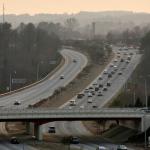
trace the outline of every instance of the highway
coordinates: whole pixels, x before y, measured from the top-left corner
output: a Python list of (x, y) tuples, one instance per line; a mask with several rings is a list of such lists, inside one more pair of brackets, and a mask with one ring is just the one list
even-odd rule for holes
[[(64, 57), (65, 61), (64, 65), (53, 75), (42, 82), (38, 84), (20, 91), (11, 94), (5, 95), (0, 97), (0, 107), (11, 108), (11, 107), (16, 108), (24, 108), (28, 107), (29, 104), (33, 104), (32, 105), (42, 100), (43, 99), (48, 97), (52, 95), (55, 90), (56, 89), (60, 87), (64, 87), (76, 77), (82, 70), (86, 65), (87, 63), (87, 59), (83, 54), (63, 48), (60, 52), (63, 57)], [(29, 146), (25, 144), (23, 146), (22, 144), (16, 145), (9, 144), (9, 142), (1, 142), (0, 145), (0, 149), (5, 150), (19, 150), (25, 147), (28, 147), (28, 150), (36, 150), (32, 147), (29, 147)], [(5, 123), (0, 123), (1, 129), (0, 127), (1, 132), (0, 133), (4, 135), (4, 134), (7, 135), (7, 132), (5, 128)], [(15, 106), (14, 103), (16, 100), (21, 102), (21, 105), (19, 105)], [(61, 75), (64, 75), (64, 79), (63, 80), (61, 79), (60, 78)], [(73, 60), (76, 60), (76, 62), (73, 62)]]
[[(62, 55), (65, 59), (65, 63), (54, 75), (42, 82), (38, 84), (23, 90), (12, 94), (0, 97), (0, 104), (1, 108), (3, 106), (8, 108), (14, 106), (12, 107), (23, 108), (28, 107), (29, 104), (33, 104), (32, 105), (42, 100), (43, 99), (47, 98), (52, 95), (54, 91), (60, 87), (64, 87), (76, 77), (86, 65), (87, 63), (87, 58), (83, 55), (80, 53), (73, 51), (65, 49), (64, 48), (61, 52)], [(21, 102), (21, 105), (15, 106), (14, 103), (16, 100)], [(60, 79), (61, 74), (62, 75), (64, 75), (64, 79)], [(73, 62), (74, 58), (77, 62)]]
[[(115, 54), (115, 57), (106, 67), (107, 72), (110, 72), (114, 69), (111, 67), (111, 63), (112, 64), (117, 66), (117, 71), (115, 71), (114, 75), (113, 73), (111, 78), (108, 78), (108, 74), (104, 74), (104, 71), (87, 87), (80, 93), (84, 93), (85, 97), (84, 95), (83, 98), (78, 99), (77, 96), (73, 97), (72, 99), (76, 101), (76, 105), (74, 106), (70, 106), (70, 101), (69, 101), (60, 107), (62, 108), (77, 109), (88, 109), (86, 108), (96, 109), (92, 106), (95, 105), (99, 108), (101, 108), (105, 106), (113, 97), (118, 94), (121, 89), (125, 84), (128, 79), (136, 67), (140, 62), (141, 58), (142, 55), (137, 53), (137, 50), (133, 49), (131, 49), (127, 51), (119, 51), (120, 47), (113, 47), (113, 50)], [(65, 131), (71, 133), (69, 134), (74, 135), (74, 130), (78, 129), (78, 136), (82, 135), (83, 127), (82, 123), (78, 123), (78, 126), (68, 127), (73, 129), (72, 130), (71, 132), (68, 128), (68, 130), (67, 129), (69, 122), (59, 122), (59, 128), (58, 133), (56, 131), (56, 134), (58, 134), (63, 132), (65, 135)], [(107, 91), (103, 91), (103, 88), (100, 88), (99, 91), (95, 92), (93, 93), (96, 94), (89, 98), (88, 95), (88, 94), (85, 89), (88, 89), (88, 91), (92, 91), (94, 89), (89, 89), (89, 87), (94, 87), (96, 86), (92, 84), (96, 82), (98, 84), (96, 85), (103, 84), (103, 86), (108, 88), (108, 90)], [(133, 53), (133, 55), (131, 55), (131, 60), (128, 62), (130, 63), (126, 63), (127, 58), (129, 55), (129, 53)], [(103, 96), (97, 96), (100, 91), (102, 92)], [(106, 85), (109, 81), (111, 84), (110, 88)], [(92, 99), (92, 103), (90, 103), (89, 104), (88, 99)], [(120, 53), (120, 58), (117, 57), (118, 54), (116, 53)], [(119, 72), (122, 72), (122, 75), (118, 75)], [(97, 79), (102, 76), (102, 80)], [(119, 60), (116, 62), (114, 62), (115, 59)], [(125, 62), (121, 62), (121, 59), (125, 60), (123, 61)], [(55, 124), (57, 128), (57, 121)], [(67, 126), (65, 127), (64, 127), (64, 123)], [(61, 124), (63, 124), (63, 129), (61, 125)], [(89, 132), (90, 131), (87, 131), (87, 135)], [(76, 124), (76, 121), (73, 123)]]
[[(7, 108), (14, 106), (14, 104), (15, 100), (19, 100), (21, 103), (21, 105), (15, 107), (19, 108), (26, 107), (30, 104), (34, 104), (41, 100), (41, 99), (46, 98), (51, 95), (52, 95), (53, 91), (59, 87), (65, 86), (67, 84), (86, 66), (87, 62), (87, 60), (85, 56), (79, 53), (67, 50), (64, 50), (61, 52), (66, 61), (64, 65), (61, 69), (56, 72), (56, 74), (51, 77), (47, 80), (34, 86), (19, 92), (3, 97), (0, 98), (0, 106), (4, 106)], [(110, 67), (110, 64), (112, 63), (117, 66), (117, 71), (113, 74), (112, 78), (108, 78), (108, 75), (105, 75), (103, 71), (100, 75), (103, 79), (99, 81), (97, 76), (97, 78), (86, 88), (89, 88), (89, 86), (93, 86), (93, 83), (96, 82), (98, 84), (102, 83), (104, 87), (108, 83), (106, 82), (110, 81), (112, 85), (108, 87), (108, 91), (103, 91), (104, 95), (101, 97), (97, 96), (97, 91), (92, 97), (92, 103), (87, 102), (88, 98), (88, 94), (87, 96), (86, 92), (84, 97), (80, 99), (77, 99), (76, 102), (76, 106), (70, 106), (69, 102), (63, 105), (61, 108), (77, 109), (90, 108), (94, 109), (92, 104), (96, 104), (99, 108), (105, 105), (121, 88), (129, 77), (139, 62), (140, 60), (141, 55), (135, 54), (135, 52), (130, 61), (129, 63), (123, 62), (119, 62), (122, 57), (123, 59), (127, 59), (127, 56), (124, 55), (124, 52), (120, 52), (120, 54), (121, 58), (120, 58), (117, 58), (117, 54), (115, 59), (119, 60), (115, 63), (113, 59), (112, 62), (106, 67), (107, 71), (112, 71), (112, 67)], [(90, 133), (83, 126), (81, 122), (73, 122), (75, 123), (69, 122), (55, 122), (56, 130), (56, 134), (77, 135), (81, 135), (84, 129), (84, 135), (89, 135)], [(62, 81), (59, 77), (63, 74), (65, 78)], [(118, 75), (119, 71), (122, 71), (122, 75)], [(77, 61), (75, 64), (72, 59), (76, 59)], [(115, 49), (115, 54), (117, 51), (115, 47)], [(51, 124), (47, 124), (46, 126), (48, 126)], [(77, 98), (75, 97), (72, 99), (76, 99)], [(44, 129), (46, 131), (47, 133), (47, 129)], [(84, 91), (83, 89), (82, 94)]]

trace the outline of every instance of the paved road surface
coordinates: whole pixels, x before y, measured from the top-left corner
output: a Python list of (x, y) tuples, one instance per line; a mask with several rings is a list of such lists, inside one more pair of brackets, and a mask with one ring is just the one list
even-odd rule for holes
[[(86, 66), (87, 62), (87, 58), (83, 55), (82, 54), (77, 52), (65, 49), (61, 51), (61, 53), (65, 59), (65, 63), (62, 68), (59, 69), (54, 75), (43, 82), (38, 84), (34, 86), (16, 93), (6, 96), (0, 98), (0, 106), (11, 107), (15, 107), (14, 104), (15, 101), (17, 100), (21, 102), (21, 105), (16, 107), (28, 107), (29, 104), (34, 104), (45, 98), (46, 98), (52, 95), (55, 89), (56, 89), (59, 87), (63, 87), (65, 86), (76, 77), (79, 72)], [(62, 75), (64, 75), (64, 79), (60, 79), (61, 74)], [(74, 59), (78, 61), (77, 62), (73, 62)]]

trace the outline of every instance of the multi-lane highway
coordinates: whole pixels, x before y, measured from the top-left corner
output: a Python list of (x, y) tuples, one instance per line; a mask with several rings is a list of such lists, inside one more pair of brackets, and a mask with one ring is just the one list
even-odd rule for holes
[[(118, 52), (118, 48), (115, 46), (114, 50), (116, 57), (112, 61), (106, 68), (106, 70), (101, 73), (99, 77), (98, 77), (85, 89), (80, 93), (84, 93), (84, 96), (81, 98), (74, 97), (73, 100), (75, 100), (75, 106), (70, 106), (70, 102), (68, 102), (62, 106), (62, 108), (77, 109), (83, 109), (87, 108), (96, 109), (92, 106), (100, 107), (104, 106), (112, 97), (116, 95), (124, 84), (140, 61), (141, 55), (137, 54), (135, 50), (121, 51)], [(34, 104), (40, 101), (41, 99), (46, 98), (53, 94), (54, 90), (60, 87), (67, 85), (87, 64), (87, 60), (85, 56), (77, 52), (67, 50), (63, 50), (61, 53), (65, 59), (65, 63), (61, 69), (56, 72), (53, 76), (46, 80), (34, 86), (13, 94), (6, 96), (0, 98), (0, 106), (10, 107), (14, 106), (14, 102), (17, 100), (21, 102), (21, 105), (14, 107), (26, 107), (30, 104)], [(61, 122), (52, 124), (56, 126), (56, 134), (77, 135), (82, 135), (84, 130), (84, 135), (89, 135), (90, 133), (84, 127), (81, 122)], [(95, 91), (95, 87), (100, 84), (104, 85), (97, 90), (99, 91)], [(127, 63), (127, 58), (132, 51), (131, 59)], [(107, 82), (111, 82), (111, 86), (107, 86)], [(59, 79), (62, 74), (65, 79)], [(44, 126), (44, 130), (47, 132), (48, 129)], [(111, 73), (113, 77), (107, 77)], [(103, 96), (97, 96), (101, 92)], [(89, 93), (95, 93), (90, 96), (89, 97)], [(105, 92), (104, 87), (108, 87)], [(90, 98), (92, 102), (88, 102)], [(120, 71), (122, 73), (119, 75)], [(123, 62), (120, 60), (123, 59)], [(98, 78), (101, 77), (101, 79)]]
[[(56, 89), (60, 87), (64, 87), (78, 75), (86, 65), (87, 63), (87, 58), (82, 54), (68, 49), (64, 49), (61, 51), (61, 55), (64, 57), (65, 61), (64, 65), (52, 76), (46, 78), (44, 81), (25, 89), (18, 92), (15, 92), (11, 94), (5, 95), (0, 97), (0, 106), (3, 107), (7, 108), (14, 107), (20, 108), (24, 107), (28, 107), (29, 104), (34, 104), (42, 100), (43, 99), (48, 97), (52, 95), (55, 90)], [(33, 148), (28, 146), (29, 145), (12, 145), (7, 142), (1, 142), (0, 145), (0, 149), (5, 150), (10, 150), (14, 149), (15, 150), (19, 150), (25, 147), (28, 147), (28, 150), (33, 150)], [(0, 133), (4, 135), (7, 134), (5, 127), (5, 123), (0, 123)], [(21, 104), (16, 106), (15, 104), (14, 106), (15, 101), (19, 101)], [(61, 74), (62, 75), (64, 76), (64, 79), (60, 79)]]
[[(62, 106), (61, 107), (61, 108), (78, 109), (87, 109), (85, 108), (97, 109), (94, 107), (100, 108), (104, 106), (118, 93), (130, 76), (136, 67), (140, 62), (141, 58), (141, 55), (136, 52), (138, 51), (134, 49), (124, 50), (122, 49), (120, 52), (120, 47), (114, 47), (113, 49), (115, 53), (115, 58), (110, 62), (102, 73), (87, 87), (82, 91), (80, 92), (84, 95), (83, 96), (82, 98), (77, 98), (77, 96), (73, 97), (72, 100), (75, 100), (75, 106), (71, 105), (70, 101), (69, 101)], [(75, 124), (79, 124), (76, 126), (74, 125), (71, 127), (69, 122), (59, 122), (59, 127), (58, 131), (61, 133), (68, 133), (68, 130), (70, 135), (73, 135), (75, 130), (77, 129), (78, 133), (78, 135), (82, 135), (83, 127), (82, 123), (76, 122), (73, 123)], [(99, 86), (100, 84), (104, 86), (100, 87), (97, 92), (96, 90), (95, 92), (95, 87)], [(108, 73), (109, 75), (111, 72), (112, 77), (108, 77)], [(107, 86), (107, 83), (111, 83), (111, 86)], [(129, 61), (128, 58), (130, 55), (131, 59)], [(55, 124), (57, 128), (58, 127), (57, 122)], [(107, 89), (105, 92), (104, 87), (106, 87)], [(100, 92), (103, 95), (99, 95)], [(90, 93), (95, 93), (93, 94), (88, 94)], [(87, 131), (88, 135), (89, 131)], [(124, 59), (123, 60), (123, 61), (120, 60)], [(62, 126), (60, 125), (63, 124)]]
[[(65, 49), (64, 48), (61, 52), (62, 55), (65, 59), (65, 63), (54, 75), (40, 83), (31, 87), (30, 87), (18, 92), (16, 92), (12, 94), (0, 97), (0, 106), (9, 107), (15, 107), (15, 106), (14, 103), (16, 100), (20, 102), (22, 104), (16, 107), (28, 107), (29, 104), (34, 104), (40, 101), (45, 98), (47, 98), (52, 95), (55, 90), (56, 89), (60, 87), (64, 87), (77, 76), (80, 71), (85, 67), (87, 63), (87, 59), (83, 54), (73, 51)], [(64, 79), (60, 79), (61, 74), (62, 75), (64, 76)], [(75, 63), (74, 61), (75, 59)]]

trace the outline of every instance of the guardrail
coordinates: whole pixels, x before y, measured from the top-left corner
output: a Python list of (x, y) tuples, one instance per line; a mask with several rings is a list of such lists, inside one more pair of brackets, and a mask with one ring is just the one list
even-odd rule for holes
[(24, 109), (10, 109), (2, 108), (4, 109), (0, 109), (0, 120), (19, 120), (24, 120), (31, 119), (29, 120), (40, 119), (74, 119), (78, 118), (76, 119), (100, 118), (110, 119), (113, 118), (142, 118), (144, 114), (145, 116), (145, 111), (138, 109), (104, 109), (95, 109), (97, 110), (91, 109), (86, 109), (88, 110), (80, 109), (73, 110), (65, 109), (47, 109), (42, 108)]

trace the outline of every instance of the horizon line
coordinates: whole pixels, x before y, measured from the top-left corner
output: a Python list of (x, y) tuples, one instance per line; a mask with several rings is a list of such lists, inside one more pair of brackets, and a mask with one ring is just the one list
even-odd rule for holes
[[(46, 14), (49, 15), (75, 15), (83, 12), (94, 13), (110, 12), (129, 12), (135, 14), (133, 13), (138, 14), (142, 13), (146, 14), (150, 14), (150, 12), (139, 11), (125, 10), (107, 10), (99, 11), (95, 11), (81, 10), (82, 11), (74, 12), (66, 12), (58, 13), (44, 12), (32, 14), (28, 13), (18, 13), (20, 14), (13, 13), (5, 13), (5, 15), (14, 15), (18, 16), (21, 15), (25, 15), (34, 16), (43, 14), (46, 15)], [(0, 14), (1, 17), (3, 14)]]

